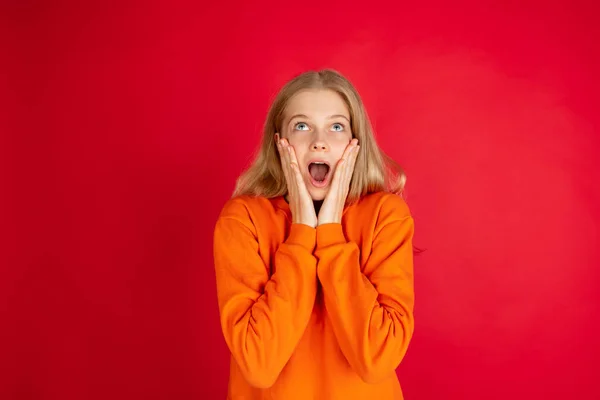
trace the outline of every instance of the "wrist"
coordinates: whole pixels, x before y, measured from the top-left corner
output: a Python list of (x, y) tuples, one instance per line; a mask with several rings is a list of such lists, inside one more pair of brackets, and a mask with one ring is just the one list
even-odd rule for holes
[(319, 218), (317, 224), (317, 226), (328, 224), (341, 224), (341, 218)]
[(297, 220), (293, 219), (292, 222), (295, 224), (299, 224), (308, 226), (312, 228), (314, 228), (318, 225), (318, 221), (316, 219), (314, 220)]

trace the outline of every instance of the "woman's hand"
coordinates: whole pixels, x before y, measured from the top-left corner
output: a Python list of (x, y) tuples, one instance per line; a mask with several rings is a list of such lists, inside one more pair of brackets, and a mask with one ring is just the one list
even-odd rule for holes
[(283, 170), (287, 184), (288, 192), (288, 201), (292, 215), (292, 222), (308, 225), (314, 228), (317, 224), (317, 218), (313, 202), (306, 186), (299, 168), (294, 149), (286, 139), (280, 139), (277, 133), (275, 139), (280, 156)]
[(321, 207), (318, 217), (318, 225), (330, 223), (341, 223), (344, 208), (349, 190), (350, 183), (354, 170), (355, 164), (360, 147), (357, 139), (352, 139), (346, 148), (340, 160), (338, 161), (330, 187)]

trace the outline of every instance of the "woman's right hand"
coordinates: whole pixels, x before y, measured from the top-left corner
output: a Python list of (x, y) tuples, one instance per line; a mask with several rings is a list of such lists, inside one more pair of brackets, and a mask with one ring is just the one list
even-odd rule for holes
[(275, 138), (280, 156), (283, 170), (287, 184), (288, 192), (288, 201), (291, 210), (293, 223), (298, 223), (307, 225), (312, 227), (316, 227), (318, 221), (312, 199), (304, 182), (296, 157), (294, 149), (286, 139), (281, 138), (276, 133)]

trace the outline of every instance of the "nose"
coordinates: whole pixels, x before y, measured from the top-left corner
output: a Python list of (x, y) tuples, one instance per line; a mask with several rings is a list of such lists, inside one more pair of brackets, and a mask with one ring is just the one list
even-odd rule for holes
[(329, 151), (329, 147), (327, 142), (321, 137), (323, 136), (318, 135), (311, 144), (310, 148), (311, 148), (312, 151)]

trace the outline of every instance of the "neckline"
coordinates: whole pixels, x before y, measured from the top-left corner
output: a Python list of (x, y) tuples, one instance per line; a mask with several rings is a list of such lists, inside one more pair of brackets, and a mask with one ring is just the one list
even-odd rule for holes
[[(285, 197), (285, 195), (281, 195), (273, 198), (271, 198), (272, 204), (277, 208), (287, 213), (291, 212), (291, 210), (288, 202)], [(348, 208), (349, 207), (344, 207), (343, 214), (345, 214)]]

